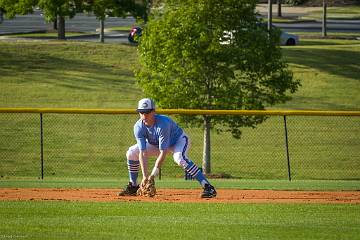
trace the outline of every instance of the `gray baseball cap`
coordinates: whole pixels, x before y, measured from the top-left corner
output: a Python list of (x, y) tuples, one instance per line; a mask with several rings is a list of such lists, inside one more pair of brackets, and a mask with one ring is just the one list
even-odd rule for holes
[(155, 110), (155, 103), (152, 99), (148, 98), (145, 98), (141, 99), (138, 103), (137, 112), (142, 113), (148, 113)]

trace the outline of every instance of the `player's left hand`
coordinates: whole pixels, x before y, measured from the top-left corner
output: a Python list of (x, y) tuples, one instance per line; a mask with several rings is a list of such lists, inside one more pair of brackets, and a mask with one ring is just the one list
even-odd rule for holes
[(137, 195), (139, 196), (154, 197), (156, 194), (155, 181), (154, 176), (149, 176), (151, 177), (145, 178), (143, 179), (138, 190), (137, 191)]

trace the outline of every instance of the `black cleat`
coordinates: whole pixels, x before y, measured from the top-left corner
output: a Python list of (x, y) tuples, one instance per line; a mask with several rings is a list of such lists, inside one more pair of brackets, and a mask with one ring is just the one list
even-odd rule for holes
[(139, 189), (139, 185), (135, 186), (132, 186), (132, 184), (130, 181), (129, 184), (122, 190), (118, 193), (118, 196), (136, 196), (137, 190)]
[(208, 184), (205, 184), (204, 189), (201, 195), (201, 198), (211, 198), (216, 197), (217, 193), (215, 189), (212, 185)]

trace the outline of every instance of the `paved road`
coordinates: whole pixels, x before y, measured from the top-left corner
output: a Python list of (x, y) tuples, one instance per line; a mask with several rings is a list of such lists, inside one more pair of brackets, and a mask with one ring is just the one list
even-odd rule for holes
[[(4, 19), (3, 23), (0, 26), (0, 35), (12, 34), (17, 33), (26, 33), (40, 31), (52, 30), (53, 26), (52, 23), (46, 23), (40, 11), (36, 11), (32, 14), (24, 15), (19, 15), (12, 19)], [(95, 35), (100, 24), (96, 17), (92, 15), (78, 14), (72, 19), (66, 19), (65, 23), (65, 27), (66, 31), (73, 31), (86, 32), (93, 33), (93, 36), (89, 36), (85, 38), (78, 38), (78, 40), (95, 41), (99, 41), (98, 36)], [(111, 17), (106, 19), (105, 24), (105, 28), (125, 26), (131, 26), (135, 24), (135, 21), (133, 17), (119, 18)], [(123, 41), (127, 41), (127, 34), (122, 33), (118, 32), (105, 32), (105, 41), (110, 42)]]
[[(327, 20), (327, 32), (351, 32), (360, 33), (360, 20)], [(294, 23), (276, 23), (273, 24), (286, 31), (292, 31), (317, 32), (317, 31), (321, 32), (322, 28), (322, 21), (310, 21), (312, 22)], [(316, 11), (314, 10), (322, 11), (322, 7), (313, 7), (315, 8), (308, 7), (304, 8), (298, 7), (283, 7), (282, 16), (284, 17), (288, 17), (296, 19), (297, 18), (306, 15), (310, 11)], [(258, 8), (259, 13), (261, 14), (263, 18), (267, 18), (267, 4), (260, 4)], [(276, 17), (277, 15), (276, 13), (277, 11), (275, 6), (273, 6), (273, 16)]]
[[(32, 14), (22, 16), (20, 15), (15, 18), (10, 20), (6, 19), (0, 25), (0, 35), (23, 32), (43, 31), (52, 29), (52, 24), (44, 22), (44, 17), (42, 16), (41, 11), (37, 10)], [(97, 29), (99, 28), (99, 21), (92, 15), (78, 14), (72, 19), (66, 19), (66, 31), (74, 31), (89, 32), (95, 34)], [(360, 32), (360, 20), (344, 21), (339, 21), (329, 20), (327, 25), (328, 27), (328, 32), (334, 32), (338, 31), (347, 32)], [(319, 32), (321, 31), (321, 22), (309, 22), (305, 23), (293, 23), (291, 24), (279, 23), (275, 25), (286, 31), (296, 31)], [(120, 26), (131, 26), (135, 24), (135, 20), (131, 17), (123, 18), (118, 18), (110, 17), (105, 22), (105, 28)], [(118, 41), (122, 42), (127, 41), (127, 34), (113, 32), (105, 33), (105, 41), (110, 42), (114, 42)], [(78, 39), (80, 40), (93, 41), (98, 41), (98, 36), (95, 35), (85, 38)]]
[[(327, 31), (330, 32), (353, 32), (360, 33), (360, 20), (328, 20), (327, 23)], [(300, 31), (313, 32), (317, 32), (322, 30), (322, 22), (306, 22), (302, 23), (290, 23), (292, 24), (279, 23), (273, 24), (275, 25), (282, 29), (286, 30), (287, 31)]]

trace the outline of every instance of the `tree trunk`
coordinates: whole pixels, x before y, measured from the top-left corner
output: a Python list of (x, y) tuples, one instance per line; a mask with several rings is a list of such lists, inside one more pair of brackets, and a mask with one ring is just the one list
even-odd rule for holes
[(327, 23), (326, 25), (327, 17), (327, 0), (323, 0), (323, 11), (322, 26), (322, 37), (326, 37), (327, 35), (327, 25), (326, 27)]
[(105, 23), (104, 19), (101, 19), (100, 22), (100, 39), (99, 39), (101, 43), (104, 43), (104, 21)]
[(144, 23), (147, 23), (148, 19), (149, 15), (150, 16), (152, 4), (153, 4), (153, 0), (150, 0), (146, 1), (146, 10), (143, 17)]
[(210, 139), (211, 119), (209, 116), (204, 116), (204, 137), (203, 154), (203, 158), (202, 169), (204, 174), (208, 174), (211, 173), (211, 155), (210, 157), (211, 151), (211, 143)]
[(282, 9), (281, 8), (282, 0), (277, 0), (278, 11), (277, 12), (278, 17), (282, 17)]
[(270, 34), (272, 26), (272, 0), (268, 0), (268, 28), (269, 34)]
[(65, 40), (65, 20), (64, 16), (60, 16), (59, 14), (58, 19), (58, 39), (61, 40)]
[(3, 13), (0, 8), (0, 25), (3, 21)]
[(57, 30), (58, 29), (57, 26), (58, 22), (57, 24), (57, 17), (55, 17), (55, 19), (53, 21), (53, 30)]

